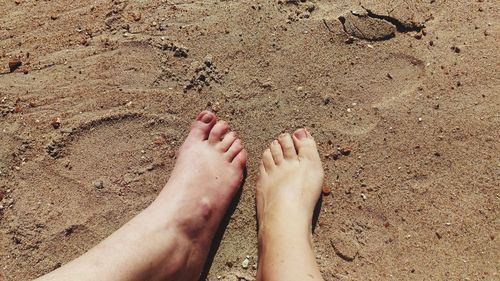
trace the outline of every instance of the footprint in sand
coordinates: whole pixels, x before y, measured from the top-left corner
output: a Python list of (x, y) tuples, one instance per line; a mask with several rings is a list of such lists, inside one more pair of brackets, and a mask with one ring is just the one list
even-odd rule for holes
[(179, 121), (170, 116), (163, 117), (142, 115), (132, 113), (121, 115), (112, 115), (100, 118), (75, 127), (72, 132), (62, 138), (53, 140), (47, 147), (48, 158), (46, 163), (54, 172), (63, 178), (75, 183), (86, 189), (101, 189), (120, 193), (149, 193), (154, 194), (160, 189), (167, 178), (166, 168), (173, 166), (175, 151), (181, 138)]
[[(394, 110), (402, 105), (408, 97), (418, 89), (425, 75), (425, 62), (408, 51), (401, 51), (397, 40), (389, 40), (396, 37), (398, 33), (412, 30), (421, 29), (420, 25), (390, 17), (384, 17), (358, 6), (346, 11), (346, 7), (340, 5), (328, 5), (320, 4), (312, 19), (319, 26), (325, 24), (332, 36), (332, 51), (340, 58), (344, 58), (350, 60), (343, 69), (342, 78), (336, 86), (343, 91), (341, 96), (352, 101), (352, 106), (345, 108), (346, 112), (339, 113), (335, 122), (325, 125), (332, 130), (348, 135), (358, 136), (368, 134), (377, 126), (379, 119), (372, 109), (383, 110)], [(348, 36), (355, 37), (358, 41), (356, 45), (348, 45), (345, 40)]]
[(387, 53), (360, 57), (356, 64), (352, 65), (345, 70), (345, 74), (337, 86), (342, 92), (343, 98), (351, 101), (346, 108), (340, 108), (341, 112), (337, 114), (336, 121), (323, 125), (333, 131), (337, 131), (343, 134), (357, 136), (368, 134), (376, 127), (380, 119), (378, 116), (377, 111), (397, 110), (404, 106), (410, 96), (414, 94), (421, 85), (425, 75), (425, 66), (423, 61), (413, 56), (402, 53)]

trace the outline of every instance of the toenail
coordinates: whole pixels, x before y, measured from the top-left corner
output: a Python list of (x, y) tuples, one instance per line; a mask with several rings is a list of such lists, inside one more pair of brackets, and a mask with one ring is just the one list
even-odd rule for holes
[(202, 118), (201, 121), (208, 124), (209, 123), (213, 120), (213, 115), (209, 113), (205, 114)]
[(300, 140), (306, 138), (307, 138), (307, 133), (305, 129), (299, 129), (299, 130), (295, 132), (295, 136)]

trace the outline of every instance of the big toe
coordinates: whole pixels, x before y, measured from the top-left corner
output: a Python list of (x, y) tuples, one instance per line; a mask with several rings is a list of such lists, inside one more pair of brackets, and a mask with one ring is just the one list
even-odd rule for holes
[(306, 158), (311, 160), (320, 161), (320, 157), (317, 148), (315, 140), (307, 130), (303, 128), (296, 130), (293, 134), (293, 141), (296, 148), (298, 152), (299, 158)]
[(197, 117), (195, 121), (193, 122), (189, 136), (190, 137), (202, 140), (204, 140), (208, 139), (211, 130), (214, 126), (217, 121), (217, 118), (214, 113), (213, 113), (209, 111), (202, 111)]

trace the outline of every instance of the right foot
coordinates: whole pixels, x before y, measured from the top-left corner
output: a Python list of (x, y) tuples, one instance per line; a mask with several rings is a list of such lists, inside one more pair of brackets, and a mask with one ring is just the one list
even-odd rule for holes
[(271, 143), (270, 147), (263, 154), (256, 190), (257, 211), (259, 230), (258, 236), (259, 248), (259, 261), (257, 279), (269, 281), (280, 280), (323, 280), (315, 260), (312, 242), (312, 219), (315, 206), (321, 194), (324, 173), (314, 138), (304, 129), (299, 129), (291, 136), (285, 133)]
[(298, 220), (310, 227), (312, 221), (313, 211), (321, 193), (324, 173), (321, 162), (314, 139), (306, 129), (298, 129), (293, 135), (283, 134), (271, 143), (269, 148), (263, 154), (257, 186), (257, 206), (259, 226), (262, 230), (272, 229), (276, 223), (283, 223), (290, 219), (293, 224)]

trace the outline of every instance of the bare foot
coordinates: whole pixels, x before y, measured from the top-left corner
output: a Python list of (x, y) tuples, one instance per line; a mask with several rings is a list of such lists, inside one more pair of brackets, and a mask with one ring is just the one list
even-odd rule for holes
[(304, 225), (310, 226), (314, 209), (321, 193), (323, 178), (323, 170), (321, 161), (313, 137), (304, 129), (299, 129), (291, 137), (288, 133), (282, 135), (271, 143), (269, 148), (264, 152), (260, 169), (260, 173), (257, 185), (257, 203), (259, 226), (261, 229), (265, 229), (276, 220), (283, 220), (282, 215), (288, 217), (291, 215), (297, 216), (294, 220), (300, 219)]
[(312, 241), (311, 230), (313, 211), (321, 193), (324, 174), (321, 161), (313, 137), (304, 129), (299, 129), (291, 136), (285, 133), (271, 143), (270, 147), (263, 154), (256, 191), (257, 209), (259, 225), (259, 265), (258, 280), (323, 280), (316, 264), (312, 247)]
[(168, 182), (154, 204), (165, 211), (165, 221), (175, 221), (177, 229), (193, 243), (191, 250), (193, 255), (187, 261), (185, 272), (189, 273), (194, 277), (200, 274), (212, 240), (222, 218), (241, 183), (243, 172), (247, 159), (247, 154), (235, 132), (229, 132), (229, 125), (224, 121), (218, 121), (213, 113), (205, 111), (198, 115), (187, 138), (180, 149), (175, 167)]
[(211, 242), (222, 218), (240, 185), (247, 157), (240, 140), (233, 131), (228, 133), (229, 125), (222, 121), (217, 122), (216, 117), (212, 112), (204, 111), (198, 115), (185, 142), (180, 149), (175, 167), (168, 182), (155, 201), (147, 208), (87, 253), (58, 269), (40, 278), (40, 280), (164, 280), (198, 280), (207, 256)]

